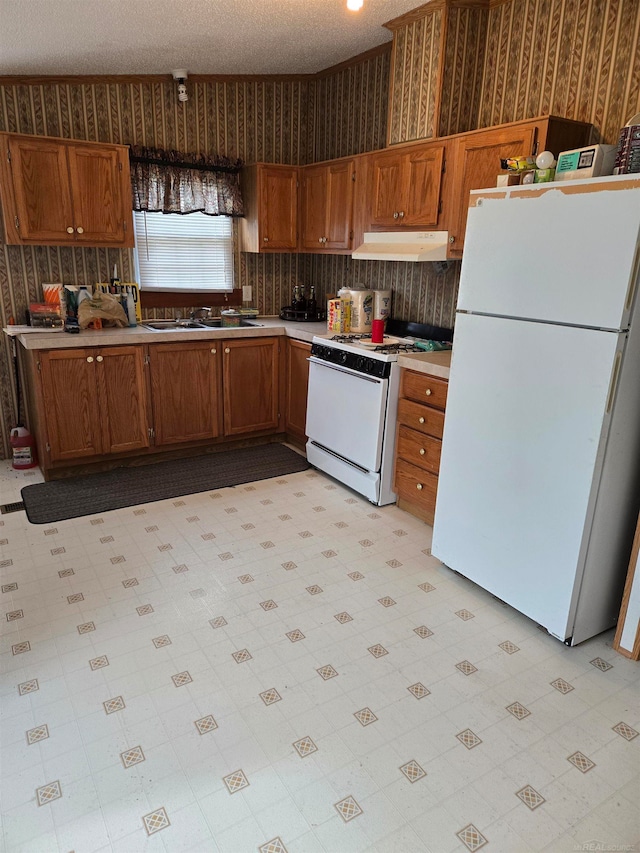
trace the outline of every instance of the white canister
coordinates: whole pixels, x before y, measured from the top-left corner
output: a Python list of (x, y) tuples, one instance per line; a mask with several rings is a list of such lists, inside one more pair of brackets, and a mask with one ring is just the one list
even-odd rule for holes
[(374, 302), (374, 292), (370, 290), (351, 289), (351, 332), (358, 334), (370, 334), (372, 325)]
[(374, 300), (373, 319), (382, 319), (386, 323), (391, 315), (391, 310), (392, 290), (376, 290), (374, 293)]

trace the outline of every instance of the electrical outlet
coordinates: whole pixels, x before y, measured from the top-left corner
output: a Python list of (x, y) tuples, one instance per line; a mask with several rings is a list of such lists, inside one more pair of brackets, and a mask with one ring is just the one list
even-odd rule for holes
[(252, 302), (252, 286), (242, 286), (242, 297), (243, 301), (248, 302)]

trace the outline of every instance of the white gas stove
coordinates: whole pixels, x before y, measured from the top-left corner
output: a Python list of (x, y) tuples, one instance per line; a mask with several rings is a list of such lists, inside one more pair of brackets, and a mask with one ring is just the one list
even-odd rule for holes
[(367, 497), (373, 503), (379, 505), (394, 503), (397, 498), (393, 489), (393, 460), (400, 375), (397, 359), (400, 353), (420, 351), (411, 339), (387, 336), (381, 345), (373, 344), (370, 337), (356, 335), (314, 336), (311, 350), (307, 415), (307, 456), (310, 463)]

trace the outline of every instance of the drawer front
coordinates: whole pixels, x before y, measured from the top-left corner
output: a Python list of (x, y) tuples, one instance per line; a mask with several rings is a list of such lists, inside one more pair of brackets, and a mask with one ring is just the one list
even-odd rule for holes
[(397, 456), (425, 470), (435, 474), (439, 472), (441, 449), (441, 441), (430, 436), (422, 434), (404, 426), (399, 426), (396, 452)]
[(438, 477), (425, 471), (398, 458), (396, 463), (395, 482), (394, 488), (399, 498), (419, 507), (428, 515), (432, 517), (435, 511)]
[(448, 382), (428, 375), (404, 369), (402, 377), (401, 396), (420, 403), (424, 403), (430, 406), (443, 410), (445, 409), (448, 386)]
[(398, 423), (402, 425), (407, 426), (420, 432), (441, 439), (443, 434), (444, 418), (444, 412), (407, 400), (401, 399), (398, 405)]

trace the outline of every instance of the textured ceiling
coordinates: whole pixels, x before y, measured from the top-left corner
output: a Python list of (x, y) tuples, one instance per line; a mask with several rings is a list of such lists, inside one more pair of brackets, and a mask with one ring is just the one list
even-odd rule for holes
[(422, 4), (419, 0), (365, 0), (363, 9), (356, 13), (346, 10), (346, 0), (0, 0), (0, 75), (168, 74), (175, 68), (186, 68), (190, 74), (251, 74), (312, 73), (334, 65), (390, 39), (391, 35), (381, 24)]

